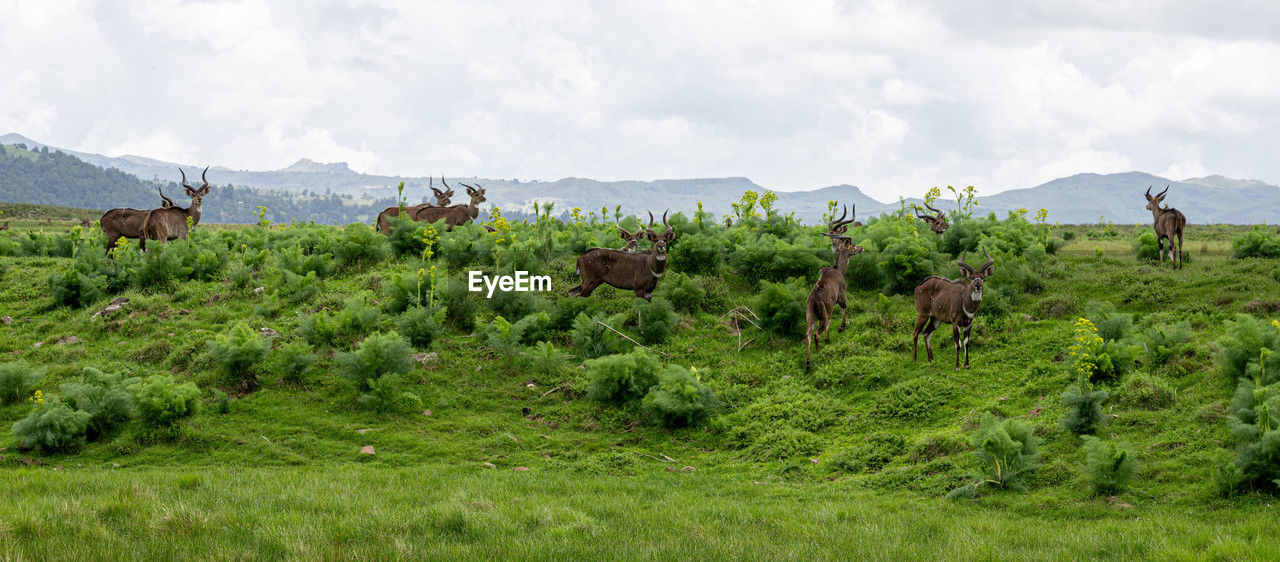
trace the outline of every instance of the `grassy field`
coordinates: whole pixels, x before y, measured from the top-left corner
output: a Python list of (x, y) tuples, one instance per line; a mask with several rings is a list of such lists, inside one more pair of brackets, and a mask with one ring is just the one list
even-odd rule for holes
[[(693, 367), (725, 405), (707, 425), (664, 430), (637, 405), (617, 406), (587, 400), (583, 362), (564, 331), (549, 339), (572, 354), (564, 368), (544, 373), (483, 343), (481, 333), (494, 305), (478, 298), (479, 329), (452, 328), (429, 348), (439, 359), (413, 369), (408, 386), (422, 398), (424, 411), (378, 414), (359, 407), (335, 357), (355, 344), (317, 346), (320, 361), (291, 383), (261, 368), (261, 387), (249, 393), (229, 383), (206, 352), (206, 342), (238, 321), (280, 332), (282, 342), (298, 340), (304, 318), (356, 298), (380, 308), (395, 275), (417, 271), (420, 260), (394, 257), (331, 274), (313, 298), (290, 304), (272, 295), (283, 279), (270, 261), (242, 284), (226, 277), (125, 291), (127, 309), (105, 320), (91, 317), (109, 298), (80, 309), (54, 305), (47, 280), (72, 262), (64, 257), (5, 257), (0, 313), (13, 321), (0, 329), (0, 353), (47, 369), (38, 387), (51, 394), (86, 367), (135, 374), (168, 373), (201, 385), (206, 408), (172, 432), (161, 436), (131, 425), (67, 454), (23, 450), (6, 428), (0, 444), (0, 558), (163, 558), (513, 557), (522, 558), (842, 558), (855, 551), (871, 558), (1048, 558), (1273, 559), (1280, 556), (1280, 518), (1272, 494), (1250, 492), (1223, 499), (1213, 481), (1214, 465), (1233, 456), (1237, 441), (1226, 420), (1234, 383), (1218, 373), (1213, 360), (1224, 322), (1238, 312), (1269, 320), (1280, 314), (1280, 271), (1276, 260), (1230, 258), (1231, 238), (1249, 227), (1193, 226), (1187, 235), (1191, 258), (1181, 272), (1133, 258), (1137, 227), (1087, 225), (1055, 228), (1072, 239), (1039, 269), (1044, 288), (1017, 298), (1010, 314), (978, 313), (969, 370), (953, 371), (950, 333), (938, 331), (936, 363), (911, 362), (911, 296), (850, 288), (848, 329), (816, 354), (813, 372), (803, 371), (804, 342), (730, 327), (725, 313), (752, 304), (758, 288), (729, 272), (704, 278), (707, 297), (699, 311), (681, 313), (676, 331), (656, 348), (667, 363)], [(1081, 471), (1081, 441), (1058, 424), (1065, 410), (1058, 396), (1073, 380), (1068, 352), (1076, 319), (1107, 308), (1134, 314), (1137, 330), (1187, 320), (1191, 339), (1165, 365), (1143, 365), (1104, 386), (1112, 393), (1101, 438), (1129, 442), (1141, 463), (1137, 477), (1123, 493), (1095, 495)], [(1024, 490), (986, 493), (971, 501), (943, 499), (978, 470), (967, 440), (984, 411), (1027, 421), (1042, 440), (1041, 463)], [(537, 297), (548, 310), (576, 305), (563, 292), (577, 282), (571, 256), (557, 255), (546, 264), (555, 292)], [(592, 297), (607, 314), (626, 314), (635, 298), (605, 286)], [(32, 410), (28, 403), (0, 406), (5, 428)], [(214, 408), (213, 387), (232, 394), (226, 414)], [(375, 329), (392, 330), (399, 313), (382, 312)], [(248, 258), (235, 254), (226, 272)]]

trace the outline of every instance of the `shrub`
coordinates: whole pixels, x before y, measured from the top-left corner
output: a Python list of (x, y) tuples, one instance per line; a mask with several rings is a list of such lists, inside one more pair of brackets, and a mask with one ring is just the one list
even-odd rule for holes
[(1092, 436), (1084, 436), (1085, 461), (1082, 468), (1086, 478), (1093, 487), (1096, 495), (1110, 495), (1123, 491), (1137, 471), (1138, 463), (1127, 444), (1108, 442)]
[(623, 348), (624, 340), (610, 330), (601, 325), (605, 318), (600, 315), (589, 317), (584, 313), (580, 313), (574, 320), (571, 335), (574, 348), (581, 357), (594, 358), (620, 352)]
[(1039, 438), (1035, 436), (1031, 425), (1016, 419), (1001, 420), (989, 412), (985, 412), (970, 439), (975, 458), (982, 474), (980, 480), (953, 491), (948, 498), (971, 497), (984, 487), (1019, 490), (1025, 487), (1027, 475), (1039, 465)]
[(1169, 326), (1153, 327), (1143, 333), (1143, 345), (1146, 357), (1146, 364), (1153, 373), (1158, 367), (1166, 363), (1179, 352), (1183, 345), (1190, 339), (1191, 333), (1190, 322), (1185, 321)]
[(805, 305), (807, 296), (793, 285), (765, 281), (762, 289), (752, 302), (752, 309), (760, 319), (761, 328), (772, 335), (784, 338), (798, 338), (803, 335), (805, 323)]
[(451, 279), (444, 286), (444, 290), (438, 294), (446, 310), (446, 321), (455, 328), (464, 332), (472, 331), (475, 327), (476, 313), (479, 305), (476, 294), (469, 291), (464, 281)]
[(547, 377), (552, 377), (560, 372), (567, 362), (567, 354), (558, 351), (552, 343), (544, 341), (540, 341), (535, 344), (533, 349), (529, 354), (532, 369), (535, 373)]
[(138, 378), (128, 377), (122, 372), (108, 374), (94, 368), (84, 368), (82, 382), (73, 382), (62, 384), (59, 389), (71, 408), (90, 414), (86, 430), (86, 438), (91, 441), (98, 440), (112, 429), (129, 421), (135, 410), (134, 398), (129, 391), (130, 386), (139, 382)]
[(1280, 322), (1274, 321), (1269, 325), (1263, 321), (1245, 314), (1238, 314), (1231, 320), (1226, 321), (1223, 329), (1224, 335), (1216, 342), (1219, 350), (1215, 359), (1221, 372), (1232, 380), (1256, 378), (1264, 366), (1261, 351), (1266, 350), (1270, 351), (1265, 360), (1265, 372), (1280, 373)]
[(75, 410), (63, 403), (54, 396), (41, 403), (26, 417), (14, 424), (13, 433), (22, 448), (34, 448), (48, 453), (69, 451), (83, 445), (86, 439), (86, 428), (91, 417), (89, 413)]
[(23, 362), (0, 363), (0, 405), (20, 402), (30, 397), (37, 384), (44, 376), (44, 370), (31, 367)]
[(1280, 387), (1280, 371), (1271, 369), (1269, 359), (1275, 355), (1264, 348), (1260, 353), (1259, 363), (1261, 367), (1251, 370), (1251, 376), (1240, 379), (1229, 408), (1230, 412), (1229, 422), (1240, 443), (1234, 463), (1237, 470), (1229, 471), (1238, 488), (1248, 485), (1256, 489), (1273, 490), (1280, 489)]
[(447, 311), (444, 307), (440, 307), (434, 310), (423, 307), (412, 307), (402, 314), (396, 323), (397, 331), (409, 340), (412, 345), (419, 349), (427, 349), (444, 334), (445, 330), (443, 324)]
[(940, 406), (946, 403), (953, 393), (951, 387), (943, 380), (931, 376), (921, 380), (905, 381), (892, 386), (884, 393), (877, 406), (877, 412), (885, 416), (907, 419), (929, 418), (936, 414)]
[(491, 298), (487, 299), (488, 306), (496, 314), (509, 318), (522, 318), (546, 307), (540, 298), (536, 297), (531, 292), (507, 291), (495, 290)]
[(403, 376), (413, 370), (412, 348), (404, 338), (396, 333), (380, 334), (368, 336), (356, 351), (338, 355), (339, 373), (350, 382), (361, 395), (357, 400), (367, 408), (380, 412), (415, 409), (421, 405), (421, 400), (413, 393), (401, 391)]
[(294, 383), (301, 382), (303, 373), (317, 361), (318, 357), (313, 351), (313, 347), (304, 341), (294, 341), (281, 346), (272, 354), (271, 365), (271, 371), (282, 378), (285, 382)]
[(513, 328), (517, 336), (518, 344), (527, 345), (548, 339), (551, 335), (552, 319), (546, 311), (539, 311), (528, 315), (513, 324)]
[(644, 397), (642, 403), (643, 409), (655, 419), (660, 426), (669, 428), (700, 426), (720, 406), (720, 402), (714, 394), (700, 379), (696, 371), (677, 366), (667, 366), (659, 376), (657, 385), (653, 386)]
[(310, 272), (303, 276), (287, 270), (281, 270), (282, 281), (276, 290), (276, 297), (284, 301), (294, 303), (301, 303), (313, 299), (323, 289), (322, 282), (316, 275), (314, 271)]
[(722, 239), (712, 234), (696, 234), (678, 238), (676, 243), (672, 244), (670, 251), (670, 269), (693, 274), (713, 274), (719, 271), (723, 263), (726, 252), (726, 245)]
[(824, 464), (829, 471), (856, 474), (870, 472), (876, 472), (906, 452), (906, 439), (898, 435), (878, 432), (867, 436), (851, 446), (841, 448), (830, 454)]
[(668, 274), (655, 293), (655, 297), (659, 297), (668, 300), (676, 310), (692, 313), (701, 312), (707, 299), (707, 291), (704, 289), (700, 278), (694, 277), (677, 272)]
[(107, 295), (107, 278), (92, 272), (79, 271), (74, 267), (65, 272), (52, 274), (48, 281), (51, 296), (56, 304), (76, 308), (86, 307)]
[(501, 316), (497, 316), (485, 326), (482, 332), (482, 341), (499, 355), (505, 357), (509, 364), (513, 360), (521, 356), (523, 348), (522, 342), (524, 326), (514, 325)]
[(212, 391), (212, 400), (215, 413), (226, 415), (230, 412), (230, 399), (228, 395), (220, 389), (214, 388)]
[(1130, 375), (1124, 380), (1117, 397), (1119, 403), (1124, 407), (1150, 410), (1154, 410), (1166, 407), (1173, 404), (1175, 400), (1175, 391), (1168, 383), (1154, 375), (1143, 373), (1135, 373)]
[[(1138, 347), (1123, 341), (1105, 339), (1098, 334), (1098, 330), (1091, 321), (1085, 318), (1079, 318), (1075, 325), (1075, 336), (1073, 344), (1069, 349), (1069, 353), (1073, 359), (1078, 373), (1090, 382), (1103, 382), (1117, 380), (1131, 369), (1136, 358)], [(1114, 337), (1124, 331), (1124, 321), (1114, 320), (1125, 316), (1112, 317), (1108, 334)]]
[(1086, 382), (1081, 382), (1068, 388), (1061, 396), (1062, 403), (1067, 409), (1060, 421), (1061, 425), (1074, 435), (1093, 434), (1105, 418), (1102, 407), (1109, 397), (1109, 393), (1104, 390), (1091, 390)]
[(634, 317), (636, 324), (635, 328), (640, 337), (640, 341), (645, 344), (654, 345), (663, 343), (676, 328), (680, 321), (680, 316), (675, 312), (671, 303), (663, 298), (657, 297), (649, 301), (637, 299), (633, 301), (633, 310), (637, 313)]
[(641, 400), (658, 381), (659, 362), (646, 351), (637, 349), (631, 353), (607, 356), (597, 359), (590, 360), (585, 363), (589, 382), (586, 395), (593, 400), (622, 404)]
[(130, 387), (140, 419), (147, 425), (154, 428), (169, 427), (197, 413), (200, 405), (200, 392), (196, 385), (190, 382), (178, 384), (171, 375), (159, 374), (150, 376)]
[(206, 342), (206, 346), (215, 364), (219, 365), (232, 380), (246, 390), (252, 390), (258, 386), (257, 374), (253, 372), (253, 367), (264, 359), (269, 348), (269, 343), (257, 332), (241, 321), (232, 327), (230, 331)]
[(299, 324), (298, 331), (308, 342), (314, 345), (353, 343), (375, 330), (381, 322), (381, 311), (364, 303), (361, 298), (352, 298), (347, 301), (340, 312), (330, 315), (326, 310), (303, 318)]
[(178, 281), (189, 279), (194, 269), (183, 262), (181, 252), (173, 248), (169, 248), (167, 244), (154, 244), (152, 249), (140, 255), (136, 266), (133, 270), (134, 284), (138, 287), (154, 290), (160, 290)]
[(1251, 257), (1272, 259), (1280, 257), (1280, 236), (1268, 227), (1255, 226), (1252, 230), (1232, 239), (1233, 257), (1238, 259)]

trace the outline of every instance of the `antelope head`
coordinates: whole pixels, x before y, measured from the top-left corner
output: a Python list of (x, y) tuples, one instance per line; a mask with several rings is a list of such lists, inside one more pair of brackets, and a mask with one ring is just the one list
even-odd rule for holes
[(654, 244), (653, 251), (655, 258), (659, 261), (665, 261), (667, 257), (668, 245), (675, 237), (675, 233), (673, 228), (667, 221), (667, 211), (664, 211), (663, 220), (663, 224), (667, 227), (665, 232), (660, 235), (653, 231), (654, 222), (654, 218), (651, 211), (649, 214), (651, 220), (645, 233), (647, 238)]
[(162, 189), (158, 187), (159, 194), (162, 200), (161, 208), (170, 208), (176, 206), (174, 202), (169, 198), (164, 195)]
[(1153, 197), (1150, 193), (1150, 185), (1145, 195), (1148, 202), (1145, 208), (1154, 212), (1162, 210), (1161, 204), (1166, 196), (1169, 187), (1168, 184), (1164, 190)]
[(945, 232), (949, 227), (947, 219), (943, 212), (933, 207), (926, 202), (924, 205), (931, 211), (935, 213), (934, 215), (929, 215), (917, 213), (917, 217), (930, 224), (930, 230), (938, 234)]
[(982, 248), (984, 255), (988, 261), (980, 268), (976, 269), (964, 261), (967, 256), (967, 250), (963, 253), (958, 263), (963, 275), (967, 282), (971, 300), (975, 302), (980, 302), (982, 298), (983, 287), (985, 279), (993, 273), (994, 259), (990, 257), (985, 248)]
[(181, 184), (188, 196), (192, 198), (190, 209), (195, 211), (199, 211), (201, 207), (203, 197), (209, 192), (210, 186), (206, 178), (208, 168), (207, 166), (201, 176), (202, 184), (198, 189), (188, 184), (185, 176), (185, 172), (180, 168), (180, 172), (182, 175), (182, 180)]
[[(839, 235), (844, 235), (851, 224), (857, 227), (858, 223), (851, 217), (845, 220), (849, 213), (849, 209), (847, 205), (844, 208), (844, 212), (840, 218), (829, 221), (828, 226), (828, 233)], [(853, 210), (856, 218), (856, 203)]]
[(628, 253), (633, 254), (638, 253), (638, 243), (645, 231), (644, 227), (640, 227), (632, 233), (619, 225), (618, 227), (620, 238), (625, 241), (625, 246), (621, 249)]
[(487, 200), (484, 195), (486, 190), (478, 185), (474, 186), (466, 184), (461, 184), (467, 188), (467, 192), (470, 197), (470, 204), (472, 207), (476, 207), (481, 203)]

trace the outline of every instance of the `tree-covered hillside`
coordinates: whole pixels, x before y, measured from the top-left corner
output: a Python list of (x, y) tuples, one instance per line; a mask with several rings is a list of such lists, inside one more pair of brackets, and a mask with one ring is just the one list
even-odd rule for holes
[[(157, 192), (158, 186), (181, 207), (188, 203), (182, 189), (177, 183), (145, 181), (113, 168), (104, 169), (85, 162), (74, 156), (44, 147), (37, 150), (30, 150), (21, 144), (4, 146), (0, 161), (0, 201), (69, 206), (101, 210), (120, 207), (157, 208), (160, 202)], [(213, 186), (203, 205), (203, 221), (213, 223), (251, 223), (259, 220), (254, 214), (260, 205), (265, 207), (270, 217), (277, 220), (311, 221), (328, 224), (370, 221), (381, 209), (394, 204), (394, 199), (362, 200), (346, 195), (316, 193), (309, 191), (275, 191), (219, 184), (217, 176), (210, 172), (209, 180)], [(191, 184), (198, 185), (200, 170), (187, 170)]]

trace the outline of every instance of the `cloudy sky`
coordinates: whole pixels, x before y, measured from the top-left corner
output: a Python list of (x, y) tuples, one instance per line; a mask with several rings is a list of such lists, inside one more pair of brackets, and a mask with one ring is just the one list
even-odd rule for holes
[(58, 146), (110, 155), (135, 154), (188, 163), (216, 163), (240, 169), (277, 169), (301, 157), (348, 162), (357, 171), (409, 175), (440, 174), (550, 180), (568, 176), (626, 179), (746, 176), (767, 187), (793, 191), (849, 182), (883, 200), (941, 185), (974, 185), (987, 194), (1081, 172), (1148, 171), (1177, 179), (1214, 173), (1280, 184), (1280, 3), (1236, 2), (1227, 7), (1206, 2), (993, 0), (982, 2), (703, 2), (654, 0), (605, 2), (470, 1), (122, 2), (0, 0), (0, 133), (15, 132)]

